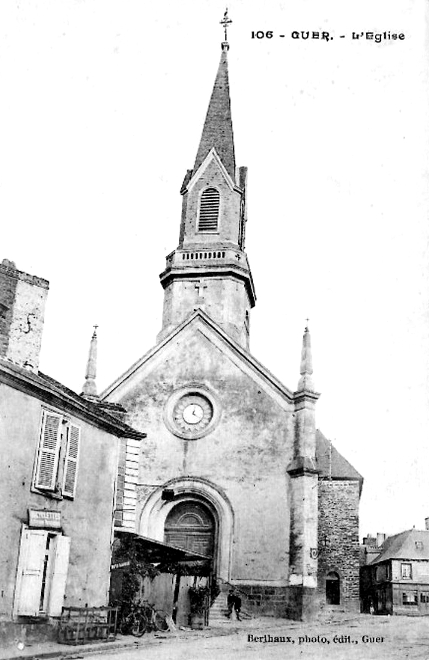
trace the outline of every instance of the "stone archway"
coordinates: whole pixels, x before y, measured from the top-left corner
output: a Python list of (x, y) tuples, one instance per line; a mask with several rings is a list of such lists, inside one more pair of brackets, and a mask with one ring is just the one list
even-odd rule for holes
[[(187, 502), (202, 505), (212, 518), (214, 525), (214, 541), (213, 562), (216, 575), (226, 581), (230, 580), (230, 574), (234, 524), (234, 515), (230, 502), (224, 493), (208, 480), (196, 477), (172, 479), (155, 490), (149, 497), (143, 506), (140, 517), (139, 534), (160, 541), (166, 540), (165, 529), (170, 512), (179, 504)], [(162, 493), (166, 489), (174, 491), (174, 497), (172, 501), (163, 500)]]

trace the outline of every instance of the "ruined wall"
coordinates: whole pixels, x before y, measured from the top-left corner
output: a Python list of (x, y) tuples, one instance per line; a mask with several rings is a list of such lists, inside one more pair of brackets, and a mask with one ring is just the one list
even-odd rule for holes
[(328, 572), (335, 571), (340, 577), (340, 605), (348, 609), (359, 609), (359, 481), (319, 480), (319, 512), (318, 545), (319, 554), (318, 561), (318, 584), (321, 600), (325, 598), (326, 576)]

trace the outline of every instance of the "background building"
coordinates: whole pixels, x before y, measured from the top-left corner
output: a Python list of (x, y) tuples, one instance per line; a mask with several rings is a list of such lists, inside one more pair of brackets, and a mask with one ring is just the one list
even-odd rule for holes
[[(426, 530), (411, 529), (383, 539), (383, 543), (377, 549), (376, 556), (371, 558), (373, 554), (373, 546), (368, 565), (362, 566), (361, 571), (361, 584), (362, 606), (363, 611), (379, 614), (429, 615), (429, 518), (426, 518)], [(376, 536), (385, 537), (385, 534)]]

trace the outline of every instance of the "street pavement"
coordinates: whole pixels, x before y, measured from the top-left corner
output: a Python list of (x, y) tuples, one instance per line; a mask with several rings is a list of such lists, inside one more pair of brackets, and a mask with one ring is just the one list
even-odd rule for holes
[[(363, 615), (358, 615), (345, 619), (326, 620), (309, 624), (268, 618), (255, 619), (241, 622), (227, 621), (205, 631), (179, 631), (178, 633), (148, 634), (139, 640), (129, 637), (119, 637), (117, 644), (122, 648), (115, 648), (113, 644), (99, 645), (95, 648), (67, 647), (60, 650), (50, 648), (49, 657), (60, 657), (77, 660), (86, 656), (101, 660), (232, 660), (291, 658), (315, 660), (326, 658), (334, 660), (380, 660), (404, 660), (408, 659), (429, 660), (429, 617), (391, 617)], [(25, 658), (45, 658), (46, 649), (41, 646), (25, 649)], [(13, 657), (1, 654), (0, 658)]]

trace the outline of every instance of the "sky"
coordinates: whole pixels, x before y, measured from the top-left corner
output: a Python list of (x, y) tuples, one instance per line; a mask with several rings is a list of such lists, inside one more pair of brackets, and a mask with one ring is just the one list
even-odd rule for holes
[[(429, 512), (428, 482), (429, 394), (428, 128), (429, 88), (427, 1), (423, 0), (362, 0), (357, 4), (336, 0), (298, 0), (279, 1), (230, 0), (229, 72), (237, 164), (249, 167), (247, 247), (258, 298), (251, 319), (251, 352), (291, 390), (297, 387), (303, 329), (308, 317), (313, 347), (314, 381), (321, 396), (317, 405), (317, 425), (365, 478), (361, 503), (361, 535), (423, 527)], [(80, 393), (93, 324), (99, 324), (98, 383), (100, 392), (153, 346), (161, 326), (163, 295), (158, 276), (164, 268), (166, 255), (177, 247), (181, 207), (180, 187), (187, 169), (192, 168), (220, 56), (224, 3), (217, 0), (159, 0), (155, 3), (130, 0), (4, 0), (0, 4), (0, 247), (0, 257), (14, 261), (19, 269), (50, 280), (40, 370)], [(366, 32), (405, 34), (404, 39), (366, 39)], [(329, 40), (292, 38), (302, 32), (329, 32)]]

